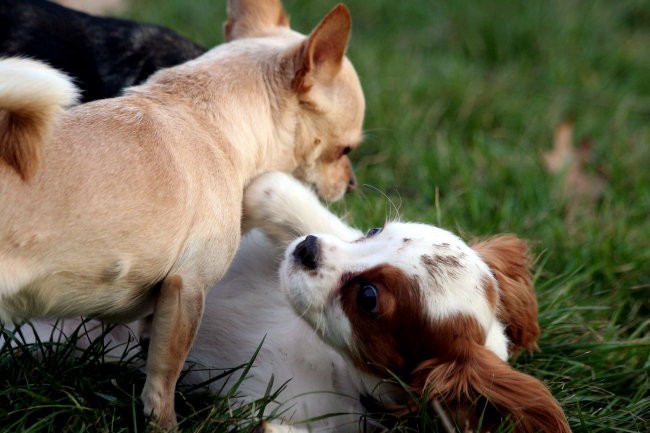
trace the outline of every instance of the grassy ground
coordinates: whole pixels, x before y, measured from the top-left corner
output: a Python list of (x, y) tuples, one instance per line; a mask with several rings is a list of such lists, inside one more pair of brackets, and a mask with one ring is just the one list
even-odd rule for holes
[[(348, 54), (360, 74), (367, 98), (366, 141), (353, 156), (362, 188), (335, 207), (361, 228), (380, 225), (387, 216), (429, 222), (460, 232), (466, 238), (510, 231), (530, 240), (536, 259), (536, 284), (540, 301), (541, 353), (519, 357), (516, 367), (545, 381), (562, 405), (575, 432), (650, 432), (650, 266), (650, 3), (642, 0), (600, 1), (560, 0), (525, 2), (510, 0), (463, 2), (455, 0), (423, 1), (349, 0), (355, 26)], [(101, 348), (92, 349), (82, 364), (44, 344), (0, 353), (0, 418), (2, 431), (138, 431), (144, 429), (137, 397), (143, 380), (131, 361), (116, 365), (101, 363)], [(167, 25), (208, 46), (220, 43), (225, 4), (206, 0), (138, 0), (126, 16)], [(177, 394), (184, 431), (225, 431), (228, 425), (246, 431), (265, 402), (233, 411), (227, 401), (184, 391)], [(582, 165), (577, 169), (590, 187), (588, 197), (561, 175), (548, 172), (542, 156), (554, 147), (554, 132), (561, 123), (570, 128)], [(334, 3), (323, 0), (285, 0), (294, 28), (307, 33)], [(36, 350), (45, 361), (34, 361)]]

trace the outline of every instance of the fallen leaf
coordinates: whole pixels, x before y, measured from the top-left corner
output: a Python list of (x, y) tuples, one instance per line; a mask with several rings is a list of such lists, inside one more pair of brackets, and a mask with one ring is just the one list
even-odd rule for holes
[(549, 172), (553, 174), (559, 174), (573, 163), (574, 159), (573, 140), (573, 128), (572, 124), (566, 122), (561, 124), (555, 129), (553, 149), (543, 155), (546, 167)]
[(584, 168), (591, 158), (591, 142), (587, 139), (582, 139), (578, 148), (574, 147), (574, 131), (573, 124), (569, 122), (563, 122), (555, 128), (553, 147), (552, 150), (543, 154), (544, 163), (548, 172), (558, 177), (561, 181), (561, 197), (567, 201), (567, 217), (570, 221), (579, 213), (591, 213), (596, 202), (601, 198), (608, 181), (603, 176), (587, 172)]

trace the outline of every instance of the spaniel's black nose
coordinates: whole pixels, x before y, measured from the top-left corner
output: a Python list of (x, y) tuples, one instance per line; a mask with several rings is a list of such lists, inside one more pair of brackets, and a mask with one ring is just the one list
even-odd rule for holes
[(304, 267), (310, 270), (314, 270), (318, 267), (318, 263), (320, 256), (320, 249), (318, 237), (311, 235), (309, 235), (295, 247), (293, 254), (294, 259)]

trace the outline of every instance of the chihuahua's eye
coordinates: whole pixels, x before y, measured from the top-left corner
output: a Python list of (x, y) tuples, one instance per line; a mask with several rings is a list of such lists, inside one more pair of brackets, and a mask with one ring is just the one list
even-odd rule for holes
[(357, 295), (357, 304), (361, 311), (367, 314), (375, 315), (379, 312), (378, 293), (376, 287), (370, 284), (365, 284), (361, 286), (359, 291)]
[(384, 228), (379, 227), (371, 229), (368, 231), (366, 236), (369, 237), (375, 236), (376, 235), (380, 233), (383, 229)]
[(344, 146), (346, 147), (343, 147), (340, 153), (340, 157), (341, 157), (348, 154), (352, 151), (352, 147), (348, 146)]

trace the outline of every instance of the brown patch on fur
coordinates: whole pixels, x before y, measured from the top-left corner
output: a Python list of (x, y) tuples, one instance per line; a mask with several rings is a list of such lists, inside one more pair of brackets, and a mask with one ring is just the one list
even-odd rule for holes
[(438, 265), (431, 255), (421, 255), (421, 261), (427, 271), (431, 277), (435, 279), (439, 277), (440, 273), (440, 268), (439, 270)]
[(228, 18), (224, 25), (224, 31), (225, 41), (228, 42), (240, 38), (262, 36), (276, 27), (289, 27), (289, 19), (285, 12), (280, 0), (241, 0), (235, 1), (229, 0), (227, 9), (228, 11)]
[(484, 293), (492, 310), (495, 311), (497, 310), (499, 297), (498, 294), (498, 288), (496, 284), (494, 279), (487, 277), (483, 279), (481, 286)]
[[(389, 265), (379, 266), (348, 278), (340, 293), (343, 308), (351, 323), (355, 339), (352, 356), (359, 368), (382, 377), (387, 376), (386, 369), (401, 375), (406, 374), (414, 368), (420, 360), (425, 359), (429, 356), (427, 346), (420, 341), (422, 329), (428, 329), (422, 308), (421, 296), (417, 281), (407, 276), (398, 268)], [(357, 296), (359, 288), (367, 283), (373, 284), (378, 291), (379, 311), (376, 318), (363, 313), (357, 306)]]
[[(343, 308), (351, 323), (355, 339), (352, 356), (359, 367), (381, 377), (386, 377), (387, 369), (406, 379), (419, 364), (427, 359), (447, 357), (450, 345), (459, 338), (469, 339), (480, 344), (485, 343), (485, 335), (479, 325), (464, 318), (458, 320), (463, 323), (450, 322), (449, 326), (434, 324), (422, 306), (423, 302), (418, 281), (405, 275), (400, 269), (390, 265), (382, 265), (356, 275), (346, 278), (340, 294)], [(359, 310), (356, 299), (359, 288), (368, 283), (373, 284), (378, 291), (379, 311), (378, 316), (371, 316)]]
[(21, 112), (17, 111), (10, 113), (0, 113), (0, 158), (17, 172), (24, 181), (30, 180), (34, 175), (40, 163), (42, 143), (48, 135), (50, 129), (48, 121), (50, 114), (38, 110)]
[(528, 248), (524, 241), (512, 235), (501, 235), (486, 240), (473, 243), (472, 248), (480, 255), (490, 268), (499, 284), (499, 296), (498, 317), (506, 326), (506, 332), (516, 350), (526, 349), (530, 351), (539, 349), (536, 341), (540, 334), (540, 329), (538, 323), (538, 305), (532, 282), (532, 277), (529, 270)]
[[(571, 432), (562, 411), (548, 390), (539, 380), (515, 370), (485, 347), (485, 333), (476, 320), (469, 316), (460, 314), (443, 321), (435, 322), (428, 317), (422, 306), (421, 292), (417, 280), (410, 278), (399, 269), (390, 265), (382, 265), (357, 275), (346, 275), (340, 293), (343, 308), (352, 325), (354, 339), (350, 353), (357, 367), (379, 377), (389, 377), (389, 370), (410, 385), (417, 395), (428, 397), (428, 410), (433, 410), (434, 400), (438, 400), (457, 425), (475, 429), (480, 425), (482, 431), (492, 431), (508, 418), (518, 423), (513, 431), (521, 433), (546, 432)], [(373, 284), (378, 291), (379, 313), (371, 316), (359, 309), (356, 302), (358, 291), (365, 284)], [(418, 407), (410, 405), (402, 411), (406, 413)]]
[(441, 279), (448, 278), (454, 278), (457, 274), (456, 269), (462, 266), (462, 265), (458, 257), (451, 255), (441, 255), (434, 254), (430, 255), (421, 255), (421, 261), (431, 278), (439, 284), (441, 284)]
[(570, 430), (562, 409), (546, 387), (538, 379), (515, 370), (483, 345), (470, 340), (457, 340), (451, 341), (450, 356), (446, 359), (433, 359), (425, 361), (416, 370), (412, 384), (419, 395), (426, 395), (430, 403), (437, 399), (441, 401), (442, 406), (454, 419), (457, 425), (467, 425), (472, 432), (480, 425), (480, 431), (494, 431), (507, 418), (515, 424), (513, 431), (517, 433), (568, 433)]

